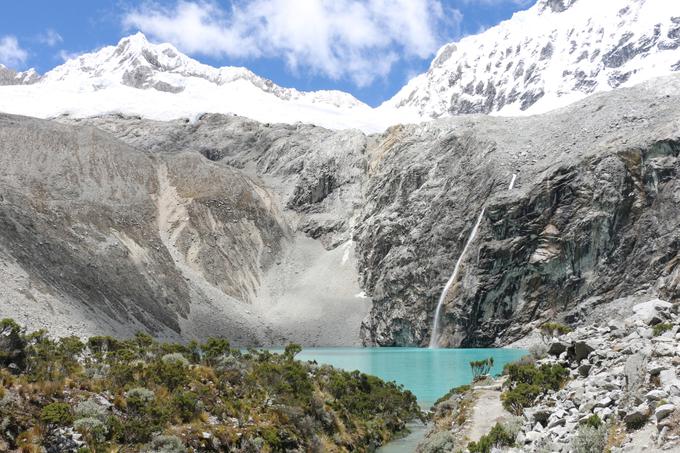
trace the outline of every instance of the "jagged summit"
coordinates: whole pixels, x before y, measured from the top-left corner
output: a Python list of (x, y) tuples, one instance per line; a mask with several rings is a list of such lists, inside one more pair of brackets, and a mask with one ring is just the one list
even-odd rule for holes
[(295, 100), (305, 98), (312, 102), (328, 103), (336, 107), (353, 107), (365, 105), (349, 94), (338, 91), (322, 91), (311, 93), (304, 93), (294, 89), (280, 87), (269, 80), (258, 76), (246, 68), (229, 66), (217, 68), (201, 63), (187, 56), (169, 43), (152, 44), (143, 33), (138, 32), (120, 40), (116, 46), (108, 46), (95, 52), (82, 55), (66, 62), (45, 75), (45, 83), (62, 82), (83, 85), (91, 84), (96, 90), (117, 84), (140, 89), (153, 89), (164, 92), (177, 93), (184, 91), (192, 83), (192, 79), (198, 79), (220, 86), (240, 81), (248, 82), (254, 86), (283, 100)]
[(540, 113), (562, 107), (595, 93), (633, 85), (680, 70), (680, 1), (654, 0), (538, 0), (532, 7), (483, 32), (443, 46), (433, 60), (427, 72), (414, 78), (391, 99), (375, 110), (345, 92), (327, 90), (304, 92), (279, 86), (243, 67), (212, 67), (187, 56), (172, 45), (151, 43), (141, 32), (125, 37), (116, 44), (73, 58), (41, 77), (36, 72), (19, 73), (0, 67), (0, 85), (6, 85), (0, 94), (0, 111), (46, 118), (64, 114), (81, 117), (120, 113), (158, 120), (185, 118), (193, 119), (204, 113), (236, 114), (264, 122), (305, 122), (334, 129), (355, 128), (368, 132), (382, 132), (391, 125), (468, 113), (513, 116)]
[(72, 58), (40, 77), (35, 73), (30, 76), (4, 68), (0, 70), (0, 85), (19, 85), (4, 88), (0, 100), (0, 111), (47, 118), (68, 114), (77, 117), (86, 117), (112, 113), (135, 115), (158, 120), (185, 118), (193, 119), (204, 113), (236, 114), (265, 122), (293, 123), (300, 121), (337, 129), (358, 128), (367, 131), (378, 131), (395, 122), (386, 115), (381, 116), (378, 122), (372, 108), (347, 93), (331, 90), (305, 92), (279, 86), (245, 68), (228, 66), (217, 68), (202, 63), (184, 54), (171, 44), (150, 42), (142, 32), (122, 38), (115, 46), (109, 46)]
[(431, 117), (469, 113), (498, 113), (504, 115), (518, 115), (543, 112), (566, 105), (593, 93), (636, 84), (645, 80), (680, 70), (680, 2), (661, 0), (609, 0), (596, 2), (581, 0), (540, 0), (530, 9), (516, 13), (512, 18), (482, 33), (442, 47), (427, 72), (415, 78), (385, 105), (402, 109), (411, 109), (424, 116)]

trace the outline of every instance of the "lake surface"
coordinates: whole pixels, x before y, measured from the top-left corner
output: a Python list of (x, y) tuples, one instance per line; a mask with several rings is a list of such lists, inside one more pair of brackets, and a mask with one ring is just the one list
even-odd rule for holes
[(516, 360), (527, 353), (523, 349), (436, 349), (414, 348), (306, 348), (296, 358), (300, 360), (315, 360), (319, 363), (329, 364), (350, 371), (356, 370), (379, 377), (388, 381), (395, 381), (414, 393), (422, 407), (428, 408), (439, 398), (448, 392), (451, 388), (470, 383), (472, 378), (469, 362), (493, 357), (495, 363), (491, 374), (499, 374), (506, 363)]

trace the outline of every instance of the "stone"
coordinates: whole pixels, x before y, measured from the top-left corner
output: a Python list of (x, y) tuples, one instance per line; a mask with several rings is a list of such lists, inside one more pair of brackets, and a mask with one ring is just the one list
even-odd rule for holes
[(673, 305), (668, 302), (659, 299), (655, 299), (644, 303), (636, 304), (633, 309), (635, 319), (640, 320), (646, 324), (653, 325), (660, 322), (660, 313), (664, 310), (670, 309)]
[(577, 363), (584, 359), (587, 359), (591, 352), (595, 350), (594, 346), (585, 341), (576, 341), (573, 345), (573, 358)]
[(668, 397), (668, 393), (666, 391), (658, 389), (656, 389), (648, 392), (645, 396), (648, 401), (658, 401), (664, 399)]
[(583, 364), (579, 365), (578, 370), (579, 374), (583, 377), (587, 377), (592, 367), (593, 366), (587, 363), (585, 364)]
[(657, 376), (662, 371), (668, 369), (668, 366), (664, 364), (655, 361), (649, 363), (647, 369), (648, 367), (648, 373), (652, 376)]
[(526, 443), (531, 443), (535, 442), (543, 437), (543, 435), (539, 432), (535, 431), (531, 431), (526, 433), (525, 440), (526, 438)]
[(613, 402), (613, 400), (608, 396), (607, 396), (602, 399), (598, 401), (595, 405), (595, 407), (603, 408), (606, 407), (610, 406)]
[(660, 372), (659, 377), (660, 383), (662, 387), (666, 387), (672, 385), (678, 385), (678, 378), (676, 373), (674, 369), (668, 369)]
[(565, 343), (561, 341), (555, 341), (550, 344), (549, 350), (548, 348), (548, 353), (555, 356), (558, 356), (567, 350), (568, 345)]
[(672, 404), (665, 404), (656, 408), (655, 413), (654, 413), (657, 421), (659, 421), (665, 418), (675, 411), (676, 407)]
[(633, 393), (637, 391), (644, 383), (647, 372), (648, 357), (644, 354), (640, 353), (636, 353), (628, 357), (625, 363), (623, 372), (626, 380), (626, 388), (628, 392)]
[(648, 419), (650, 415), (650, 411), (648, 406), (644, 405), (640, 405), (631, 411), (626, 414), (623, 418), (624, 422), (629, 429), (635, 429), (645, 424)]

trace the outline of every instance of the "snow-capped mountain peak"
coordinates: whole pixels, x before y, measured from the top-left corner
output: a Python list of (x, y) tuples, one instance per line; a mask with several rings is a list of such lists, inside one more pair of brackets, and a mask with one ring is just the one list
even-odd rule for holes
[(428, 118), (466, 113), (496, 113), (504, 115), (518, 115), (544, 112), (568, 104), (593, 93), (636, 84), (650, 78), (680, 71), (680, 2), (664, 0), (539, 0), (532, 8), (517, 13), (510, 19), (477, 35), (469, 36), (441, 48), (427, 72), (413, 79), (384, 106), (413, 111)]
[(297, 90), (280, 87), (268, 80), (258, 76), (246, 68), (229, 66), (218, 68), (203, 64), (181, 52), (170, 43), (154, 44), (149, 42), (143, 33), (139, 32), (121, 39), (116, 46), (109, 46), (92, 53), (84, 54), (69, 61), (47, 73), (44, 78), (45, 83), (66, 83), (85, 89), (89, 87), (98, 90), (115, 85), (122, 85), (139, 89), (150, 89), (170, 93), (180, 93), (193, 84), (203, 84), (207, 83), (218, 86), (244, 81), (283, 100), (295, 100), (303, 98), (312, 103), (326, 103), (341, 108), (351, 108), (365, 105), (351, 95), (337, 91), (322, 91), (311, 93), (304, 93)]

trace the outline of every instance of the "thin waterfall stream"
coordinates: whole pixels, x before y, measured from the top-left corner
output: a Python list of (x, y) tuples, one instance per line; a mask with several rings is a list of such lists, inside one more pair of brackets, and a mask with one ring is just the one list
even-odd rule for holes
[[(434, 317), (429, 345), (430, 348), (439, 348), (439, 328), (441, 311), (448, 293), (451, 287), (456, 280), (462, 263), (469, 247), (475, 239), (485, 211), (485, 207), (483, 206), (472, 231), (456, 263), (452, 274), (445, 286), (439, 298)], [(513, 190), (517, 175), (513, 174), (508, 190)]]

